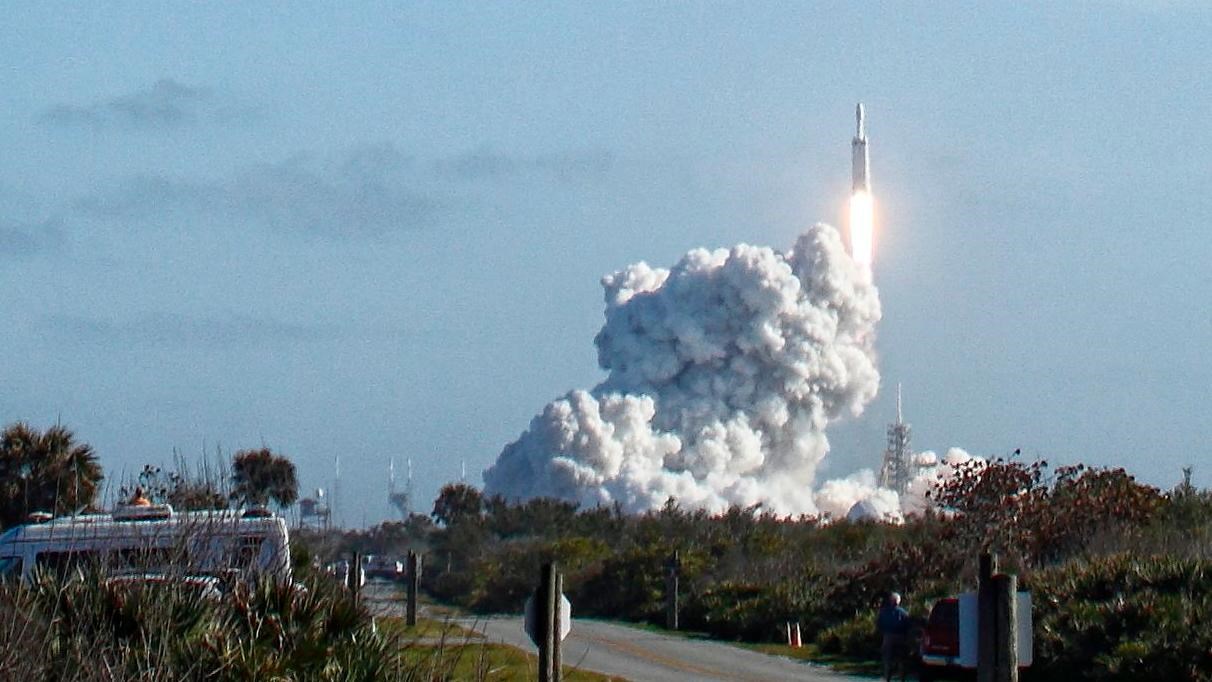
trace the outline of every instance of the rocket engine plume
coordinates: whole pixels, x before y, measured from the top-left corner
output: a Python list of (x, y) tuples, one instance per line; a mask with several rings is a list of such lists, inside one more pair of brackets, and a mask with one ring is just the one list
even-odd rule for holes
[(874, 209), (872, 196), (867, 190), (854, 191), (850, 199), (850, 232), (851, 254), (856, 263), (868, 269), (872, 266), (873, 254)]
[(849, 231), (851, 254), (855, 261), (866, 268), (871, 268), (873, 254), (874, 208), (870, 182), (870, 168), (863, 106), (860, 102), (856, 108), (856, 134), (852, 141), (852, 195), (850, 201)]
[(727, 250), (694, 249), (668, 270), (640, 263), (605, 277), (605, 322), (595, 340), (606, 379), (591, 391), (575, 390), (548, 404), (516, 441), (507, 445), (484, 475), (485, 493), (515, 499), (554, 497), (589, 505), (618, 503), (629, 513), (659, 508), (672, 496), (684, 507), (714, 510), (759, 504), (776, 513), (847, 513), (836, 493), (820, 498), (812, 490), (818, 467), (829, 449), (825, 428), (842, 415), (858, 415), (874, 397), (880, 383), (873, 348), (875, 326), (881, 315), (878, 294), (868, 275), (847, 255), (838, 231), (820, 223), (799, 237), (793, 248), (787, 252), (742, 244)]

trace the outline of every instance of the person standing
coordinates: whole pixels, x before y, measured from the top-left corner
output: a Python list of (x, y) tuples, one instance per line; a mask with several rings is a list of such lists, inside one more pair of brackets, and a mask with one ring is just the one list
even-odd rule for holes
[(887, 682), (891, 681), (894, 664), (899, 665), (902, 682), (906, 679), (906, 665), (905, 665), (907, 637), (911, 622), (908, 612), (900, 606), (901, 598), (898, 593), (891, 591), (877, 617), (877, 627), (882, 637), (881, 654), (883, 666), (883, 679)]

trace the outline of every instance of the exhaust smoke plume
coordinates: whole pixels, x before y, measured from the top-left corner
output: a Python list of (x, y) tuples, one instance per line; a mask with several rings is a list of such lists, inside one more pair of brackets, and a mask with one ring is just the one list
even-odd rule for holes
[(842, 516), (861, 498), (897, 510), (896, 493), (878, 490), (861, 476), (848, 486), (834, 481), (814, 492), (816, 471), (829, 450), (826, 427), (842, 415), (857, 416), (876, 394), (880, 382), (873, 351), (874, 333), (882, 312), (869, 269), (849, 257), (835, 228), (818, 224), (801, 236), (789, 252), (741, 244), (729, 250), (692, 250), (668, 271), (640, 263), (605, 277), (605, 323), (596, 339), (600, 363), (609, 376), (591, 391), (575, 390), (548, 405), (485, 473), (485, 492), (510, 498), (555, 497), (590, 505), (619, 503), (629, 513), (659, 508), (672, 496), (682, 506), (712, 510), (757, 504), (781, 514), (820, 513)]

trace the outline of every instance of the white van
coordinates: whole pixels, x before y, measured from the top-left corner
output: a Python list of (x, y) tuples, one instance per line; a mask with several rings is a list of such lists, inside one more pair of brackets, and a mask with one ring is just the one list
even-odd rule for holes
[(0, 576), (28, 581), (40, 570), (65, 575), (76, 569), (98, 568), (112, 575), (248, 577), (265, 574), (287, 583), (292, 578), (286, 520), (265, 510), (234, 511), (228, 510), (177, 513), (168, 505), (121, 507), (111, 514), (91, 514), (56, 518), (15, 527), (0, 535)]

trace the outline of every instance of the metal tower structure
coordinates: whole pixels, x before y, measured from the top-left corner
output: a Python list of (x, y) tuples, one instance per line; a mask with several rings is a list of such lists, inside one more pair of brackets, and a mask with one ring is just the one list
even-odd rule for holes
[(341, 470), (340, 455), (337, 454), (334, 461), (335, 479), (331, 489), (331, 493), (329, 501), (329, 510), (330, 524), (335, 524), (340, 529), (343, 518), (339, 513), (342, 511), (339, 505), (341, 501)]
[(299, 500), (300, 522), (302, 527), (314, 528), (328, 530), (330, 526), (331, 516), (331, 510), (325, 498), (325, 491), (321, 488), (317, 488), (313, 496)]
[(899, 494), (905, 493), (909, 482), (915, 473), (911, 445), (911, 426), (903, 421), (901, 391), (901, 387), (898, 383), (897, 394), (897, 408), (896, 421), (887, 427), (887, 447), (885, 451), (878, 481), (879, 486), (893, 490)]
[(394, 458), (389, 463), (389, 503), (398, 510), (403, 520), (407, 520), (412, 513), (413, 486), (412, 465), (410, 457), (407, 461), (407, 480), (405, 490), (397, 493), (395, 486), (395, 479)]

